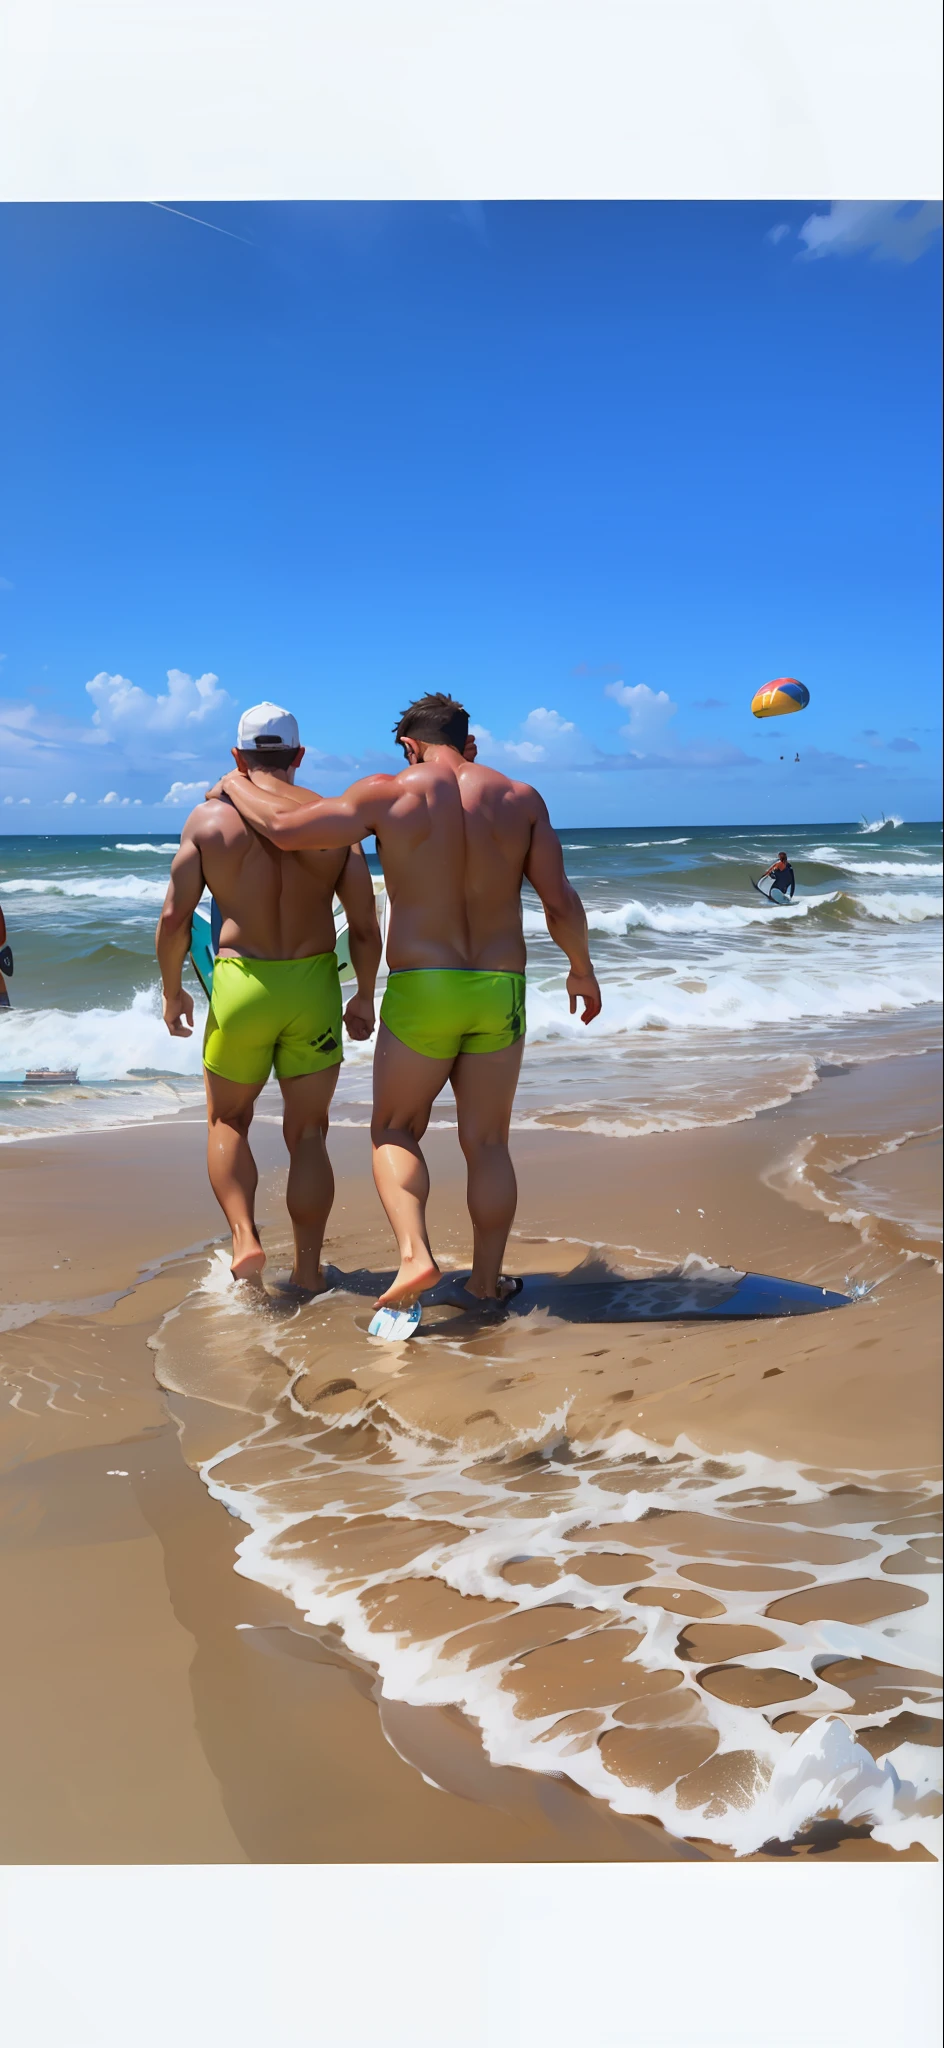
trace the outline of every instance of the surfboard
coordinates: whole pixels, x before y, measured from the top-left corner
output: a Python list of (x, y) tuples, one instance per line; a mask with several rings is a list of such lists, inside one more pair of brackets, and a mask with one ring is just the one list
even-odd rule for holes
[[(490, 1305), (490, 1318), (528, 1315), (538, 1309), (562, 1321), (577, 1323), (621, 1323), (718, 1320), (749, 1320), (812, 1314), (848, 1306), (857, 1298), (809, 1284), (733, 1269), (715, 1268), (706, 1272), (626, 1278), (617, 1275), (585, 1279), (549, 1274), (525, 1275), (520, 1291), (499, 1307)], [(455, 1275), (451, 1275), (423, 1298), (424, 1311), (433, 1311), (441, 1294), (443, 1310), (456, 1307)], [(479, 1320), (474, 1308), (459, 1311), (463, 1324)], [(459, 1322), (452, 1316), (444, 1327), (457, 1331)]]
[[(194, 912), (191, 929), (190, 959), (207, 1000), (211, 999), (214, 960), (221, 922), (219, 910), (212, 898), (208, 910), (201, 903)], [(217, 922), (214, 930), (214, 912)]]
[(418, 1303), (406, 1308), (382, 1307), (376, 1311), (368, 1327), (368, 1335), (388, 1342), (405, 1341), (414, 1336), (421, 1322), (422, 1310)]
[(763, 890), (758, 881), (751, 877), (752, 885), (759, 894), (773, 907), (784, 907), (789, 900), (779, 892), (776, 897), (770, 892)]

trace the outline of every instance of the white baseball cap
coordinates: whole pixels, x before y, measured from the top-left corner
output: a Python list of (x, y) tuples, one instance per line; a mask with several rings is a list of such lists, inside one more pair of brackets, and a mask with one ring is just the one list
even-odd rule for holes
[(300, 744), (298, 725), (294, 715), (267, 700), (246, 711), (239, 721), (236, 744), (239, 751), (268, 751), (276, 747), (297, 749)]

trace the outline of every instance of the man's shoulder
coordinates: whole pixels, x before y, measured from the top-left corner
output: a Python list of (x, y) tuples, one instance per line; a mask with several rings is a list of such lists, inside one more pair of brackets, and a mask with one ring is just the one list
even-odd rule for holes
[(537, 815), (543, 802), (537, 790), (531, 785), (520, 779), (506, 774), (485, 764), (475, 764), (481, 766), (484, 774), (488, 779), (488, 786), (498, 794), (533, 815)]
[(227, 797), (205, 798), (187, 817), (181, 837), (201, 847), (224, 838), (233, 838), (248, 830), (235, 807)]

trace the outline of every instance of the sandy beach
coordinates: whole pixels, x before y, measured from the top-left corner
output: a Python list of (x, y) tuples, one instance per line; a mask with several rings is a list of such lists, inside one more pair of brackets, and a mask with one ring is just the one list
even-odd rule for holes
[[(940, 1247), (931, 1224), (940, 1146), (936, 1059), (921, 1055), (825, 1072), (815, 1086), (747, 1122), (625, 1139), (530, 1127), (514, 1139), (521, 1195), (509, 1269), (563, 1280), (560, 1309), (473, 1327), (434, 1309), (412, 1345), (380, 1347), (365, 1336), (376, 1275), (391, 1272), (391, 1245), (370, 1181), (366, 1131), (341, 1127), (331, 1138), (339, 1191), (326, 1252), (342, 1283), (301, 1310), (259, 1301), (229, 1282), (195, 1109), (145, 1126), (37, 1140), (3, 1147), (3, 1570), (8, 1676), (2, 1711), (9, 1774), (1, 1850), (9, 1862), (582, 1860), (727, 1857), (925, 1858), (933, 1852), (939, 1684), (925, 1631), (940, 1572), (938, 1339)], [(682, 1269), (692, 1277), (737, 1267), (863, 1295), (847, 1308), (802, 1318), (601, 1324), (582, 1318), (576, 1289), (599, 1273), (639, 1276)], [(448, 1267), (468, 1262), (460, 1157), (452, 1131), (430, 1132), (434, 1239)], [(267, 1097), (256, 1131), (270, 1274), (287, 1263), (281, 1138)]]

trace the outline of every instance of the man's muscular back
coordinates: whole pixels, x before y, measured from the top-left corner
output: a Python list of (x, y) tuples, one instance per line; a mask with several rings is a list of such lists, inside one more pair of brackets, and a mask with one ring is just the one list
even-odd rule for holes
[(526, 964), (519, 895), (537, 813), (536, 792), (489, 768), (440, 752), (388, 779), (378, 807), (377, 840), (390, 902), (389, 961), (391, 968), (448, 967), (520, 972)]
[(258, 959), (298, 960), (335, 949), (333, 898), (348, 857), (348, 849), (325, 852), (281, 852), (244, 822), (233, 805), (225, 798), (202, 803), (189, 817), (181, 837), (197, 846), (205, 881), (223, 916), (218, 953)]

